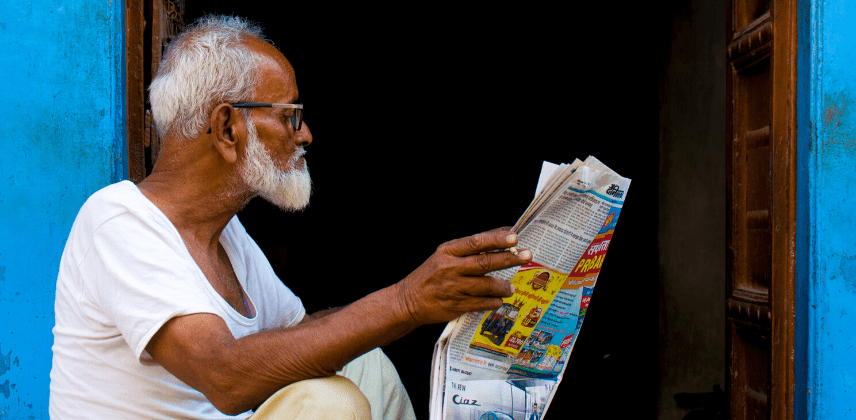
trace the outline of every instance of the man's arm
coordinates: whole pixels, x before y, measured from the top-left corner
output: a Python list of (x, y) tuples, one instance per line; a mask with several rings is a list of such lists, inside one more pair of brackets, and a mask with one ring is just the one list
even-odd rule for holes
[(303, 379), (333, 375), (351, 360), (376, 347), (385, 345), (405, 335), (421, 325), (448, 321), (466, 312), (492, 310), (501, 306), (501, 298), (512, 295), (514, 289), (506, 282), (485, 276), (489, 272), (522, 264), (531, 260), (531, 254), (523, 251), (517, 257), (508, 252), (487, 252), (516, 245), (516, 235), (494, 231), (444, 243), (426, 262), (401, 281), (322, 317), (309, 316), (295, 327), (259, 333), (235, 340), (222, 318), (212, 314), (195, 314), (173, 318), (156, 333), (145, 348), (149, 354), (169, 372), (201, 392), (221, 411), (228, 414), (237, 414), (255, 407), (284, 386)]
[[(341, 310), (344, 306), (339, 307), (332, 307), (314, 312), (311, 314), (306, 313), (300, 323), (304, 323), (313, 321)], [(507, 233), (511, 231), (511, 226), (496, 228), (486, 232), (487, 233), (503, 232), (503, 231)]]
[(304, 323), (319, 319), (331, 314), (335, 313), (344, 308), (344, 306), (340, 307), (333, 307), (317, 311), (310, 314), (306, 313), (300, 323)]

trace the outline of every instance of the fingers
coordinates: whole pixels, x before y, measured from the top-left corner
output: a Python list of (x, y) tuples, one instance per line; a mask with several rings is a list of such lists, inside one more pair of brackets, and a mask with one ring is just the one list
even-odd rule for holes
[[(494, 310), (502, 306), (502, 298), (513, 296), (514, 290), (510, 283), (486, 276), (487, 273), (525, 264), (532, 260), (532, 252), (524, 249), (515, 254), (506, 250), (518, 244), (518, 236), (506, 230), (495, 230), (451, 241), (440, 246), (435, 254), (401, 283), (404, 288), (405, 302), (410, 316), (419, 323), (430, 323), (446, 321), (466, 312)], [(490, 251), (505, 250), (500, 252)]]
[(467, 290), (463, 292), (475, 297), (497, 297), (501, 298), (513, 296), (515, 288), (507, 281), (500, 280), (489, 276), (482, 276), (478, 277), (471, 277), (471, 281)]
[(502, 306), (502, 298), (511, 297), (514, 292), (514, 288), (509, 282), (500, 280), (489, 276), (480, 276), (476, 277), (466, 277), (458, 291), (460, 295), (455, 301), (455, 309), (458, 314), (466, 312), (476, 312), (493, 310)]
[(462, 258), (459, 264), (461, 274), (470, 275), (483, 275), (493, 271), (500, 270), (528, 263), (532, 257), (531, 251), (525, 250), (521, 250), (516, 255), (511, 252), (489, 252), (476, 255), (472, 255)]
[(461, 257), (499, 249), (504, 249), (516, 245), (518, 239), (516, 234), (506, 231), (490, 231), (451, 241), (441, 245), (440, 250), (451, 255)]

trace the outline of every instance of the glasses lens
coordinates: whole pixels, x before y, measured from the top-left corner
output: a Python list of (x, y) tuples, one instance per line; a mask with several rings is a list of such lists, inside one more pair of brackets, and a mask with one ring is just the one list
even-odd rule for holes
[(294, 109), (294, 113), (292, 116), (292, 124), (295, 130), (298, 131), (302, 128), (303, 113), (303, 109)]

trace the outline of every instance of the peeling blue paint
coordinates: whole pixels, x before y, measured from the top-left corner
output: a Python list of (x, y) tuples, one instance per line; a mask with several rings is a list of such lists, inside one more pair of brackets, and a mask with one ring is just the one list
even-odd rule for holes
[(4, 349), (0, 355), (4, 398), (0, 398), (0, 419), (48, 418), (47, 412), (51, 363), (54, 291), (60, 256), (77, 210), (91, 193), (104, 186), (122, 179), (125, 173), (124, 72), (124, 6), (122, 2), (95, 0), (0, 0), (0, 80), (13, 81), (0, 87), (0, 101), (16, 105), (6, 109), (8, 116), (0, 121), (0, 132), (13, 133), (14, 141), (0, 141), (0, 200), (0, 254), (0, 317), (3, 321), (0, 336)]
[(856, 322), (856, 308), (852, 304), (856, 296), (856, 215), (852, 210), (856, 204), (856, 112), (854, 105), (856, 85), (856, 31), (849, 16), (856, 14), (856, 4), (843, 0), (799, 0), (798, 106), (797, 243), (797, 296), (807, 296), (806, 302), (796, 302), (797, 318), (795, 345), (796, 368), (794, 419), (844, 419), (856, 417), (852, 409), (856, 384), (856, 332), (852, 327)]
[(856, 256), (850, 256), (842, 258), (839, 271), (844, 279), (846, 283), (851, 289), (852, 291), (856, 292), (856, 275), (853, 274), (856, 273)]
[[(2, 351), (0, 351), (0, 377), (10, 370), (11, 366), (11, 354), (12, 350), (8, 350), (10, 351), (3, 357)], [(0, 346), (0, 350), (1, 350), (2, 350), (2, 346)]]
[(852, 149), (856, 141), (853, 137), (850, 111), (853, 104), (853, 100), (848, 91), (838, 91), (824, 96), (824, 106), (823, 120), (824, 134), (823, 145), (827, 151), (830, 146), (845, 146)]

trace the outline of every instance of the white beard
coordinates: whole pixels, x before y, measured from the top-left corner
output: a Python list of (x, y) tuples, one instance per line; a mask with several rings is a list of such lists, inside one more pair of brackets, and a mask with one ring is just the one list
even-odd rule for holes
[(302, 168), (297, 168), (298, 160), (306, 153), (302, 147), (295, 148), (287, 164), (288, 170), (284, 171), (276, 165), (264, 145), (259, 141), (257, 131), (249, 114), (246, 119), (246, 124), (248, 131), (248, 137), (245, 150), (246, 154), (245, 160), (240, 172), (241, 178), (249, 189), (281, 209), (285, 211), (294, 212), (304, 210), (309, 203), (312, 188), (310, 175), (305, 160)]

